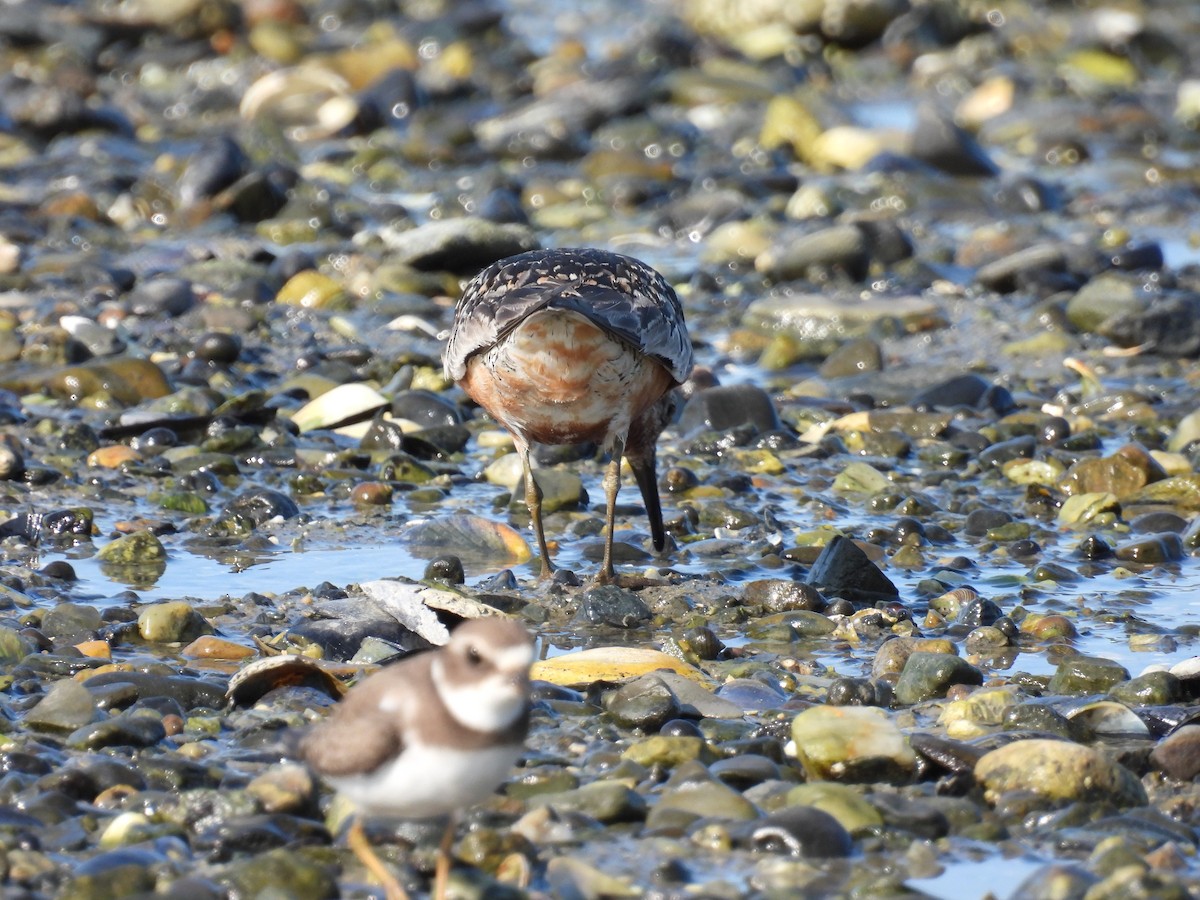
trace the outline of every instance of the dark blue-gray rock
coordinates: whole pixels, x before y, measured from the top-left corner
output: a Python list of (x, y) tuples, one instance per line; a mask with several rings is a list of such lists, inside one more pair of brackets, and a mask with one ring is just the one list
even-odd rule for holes
[(268, 267), (268, 277), (278, 288), (300, 272), (317, 269), (318, 264), (312, 252), (304, 248), (288, 247), (280, 250), (278, 254), (271, 262)]
[(685, 406), (678, 427), (679, 434), (691, 435), (707, 431), (724, 432), (747, 424), (761, 433), (779, 430), (782, 426), (770, 395), (759, 386), (748, 384), (721, 385), (704, 389), (693, 394)]
[(132, 690), (132, 696), (138, 700), (151, 700), (155, 698), (169, 698), (177, 702), (186, 710), (204, 707), (219, 709), (225, 705), (225, 687), (200, 678), (189, 676), (174, 676), (135, 671), (108, 671), (92, 675), (86, 683), (89, 690), (94, 691), (115, 685), (128, 685)]
[(777, 687), (754, 678), (730, 678), (719, 686), (715, 695), (723, 700), (736, 705), (744, 712), (755, 712), (781, 708), (787, 701), (787, 696)]
[(1003, 610), (996, 602), (988, 598), (977, 597), (970, 600), (962, 606), (955, 618), (956, 624), (974, 628), (993, 625), (1003, 616)]
[(452, 554), (444, 554), (429, 561), (423, 574), (424, 580), (436, 580), (451, 584), (463, 584), (465, 580), (465, 571), (461, 558)]
[(90, 639), (95, 637), (95, 632), (101, 627), (101, 616), (98, 609), (90, 605), (65, 602), (57, 605), (46, 611), (43, 617), (40, 628), (41, 632), (53, 640), (64, 638), (73, 638), (76, 644), (81, 639)]
[(901, 794), (880, 791), (870, 794), (869, 801), (882, 815), (885, 827), (889, 832), (902, 831), (927, 840), (937, 840), (948, 835), (950, 831), (950, 823), (945, 813), (928, 800), (908, 797)]
[(976, 764), (986, 751), (969, 743), (925, 732), (914, 731), (909, 736), (910, 744), (921, 760), (947, 772), (961, 774), (973, 772)]
[(496, 116), (480, 121), (475, 127), (476, 139), (487, 152), (515, 157), (531, 156), (544, 158), (578, 155), (586, 145), (587, 138), (598, 125), (629, 114), (644, 107), (650, 96), (644, 78), (632, 75), (622, 75), (617, 77), (597, 79), (584, 78), (569, 82), (558, 89), (522, 104), (512, 104)]
[(1175, 512), (1164, 510), (1157, 510), (1134, 517), (1129, 523), (1131, 531), (1142, 534), (1165, 533), (1172, 533), (1181, 534), (1189, 527), (1186, 519)]
[(129, 312), (135, 315), (151, 319), (162, 318), (175, 318), (192, 309), (195, 304), (195, 294), (192, 282), (181, 278), (169, 277), (159, 277), (147, 281), (138, 283), (127, 297), (126, 304)]
[(841, 535), (836, 535), (824, 548), (810, 570), (808, 582), (818, 588), (827, 597), (839, 596), (857, 602), (873, 602), (877, 600), (891, 600), (899, 596), (898, 589), (853, 541)]
[(25, 715), (23, 721), (28, 727), (48, 730), (73, 731), (92, 722), (97, 716), (96, 704), (92, 694), (84, 685), (71, 679), (63, 679), (52, 684), (47, 692)]
[(1014, 292), (1021, 282), (1035, 274), (1045, 272), (1063, 273), (1067, 271), (1067, 254), (1059, 244), (1040, 244), (1020, 250), (980, 267), (976, 273), (976, 280), (985, 288), (1002, 293)]
[(242, 351), (242, 341), (239, 335), (227, 332), (208, 332), (201, 335), (195, 341), (192, 352), (196, 359), (221, 365), (230, 365), (237, 361)]
[(1189, 358), (1200, 356), (1200, 294), (1179, 292), (1153, 298), (1147, 308), (1114, 316), (1106, 320), (1098, 329), (1099, 334), (1121, 347), (1145, 346), (1160, 355)]
[(783, 236), (772, 246), (758, 255), (755, 260), (755, 269), (771, 280), (782, 281), (813, 277), (824, 272), (838, 272), (853, 281), (861, 281), (867, 274), (871, 258), (867, 237), (864, 232), (853, 224), (834, 226), (807, 233), (795, 233)]
[(399, 392), (391, 399), (391, 412), (394, 417), (414, 422), (421, 429), (439, 426), (456, 426), (462, 424), (462, 416), (458, 407), (444, 397), (432, 391), (420, 389), (412, 389)]
[(236, 815), (226, 819), (219, 819), (191, 836), (191, 845), (214, 861), (226, 861), (237, 855), (261, 853), (277, 847), (323, 844), (330, 838), (328, 832), (319, 821), (282, 813)]
[(343, 661), (351, 659), (358, 651), (364, 640), (372, 637), (394, 644), (407, 652), (430, 647), (429, 643), (401, 624), (392, 616), (372, 603), (357, 598), (328, 602), (322, 605), (323, 618), (302, 618), (288, 630), (290, 635), (318, 644), (322, 648), (326, 657)]
[(981, 671), (955, 654), (917, 651), (908, 657), (895, 687), (895, 700), (904, 705), (910, 705), (945, 696), (950, 687), (958, 684), (981, 685), (983, 680)]
[(358, 110), (353, 127), (358, 133), (365, 134), (382, 127), (396, 128), (404, 125), (415, 110), (424, 105), (426, 98), (418, 83), (414, 72), (406, 68), (394, 68), (372, 82), (356, 95)]
[(8, 122), (10, 129), (31, 133), (41, 140), (48, 140), (58, 135), (86, 130), (105, 130), (127, 136), (134, 135), (134, 128), (126, 115), (108, 104), (92, 103), (77, 90), (55, 83), (44, 83), (7, 79), (4, 96), (0, 98), (0, 122)]
[(243, 149), (230, 137), (223, 135), (203, 144), (192, 156), (178, 182), (177, 189), (181, 206), (189, 206), (200, 200), (212, 197), (224, 189), (229, 187), (250, 170), (250, 163)]
[(1128, 245), (1108, 252), (1108, 262), (1114, 269), (1132, 271), (1148, 269), (1159, 270), (1165, 265), (1165, 258), (1161, 245), (1156, 242), (1148, 242)]
[(1143, 536), (1123, 543), (1117, 546), (1114, 551), (1115, 558), (1123, 561), (1151, 565), (1182, 560), (1185, 556), (1185, 549), (1181, 536), (1173, 531)]
[(525, 225), (529, 224), (528, 216), (522, 204), (519, 192), (509, 187), (499, 186), (488, 192), (478, 203), (477, 214), (486, 219), (500, 223), (512, 223)]
[(672, 691), (658, 675), (651, 674), (636, 679), (623, 685), (606, 699), (606, 709), (620, 725), (629, 728), (636, 728), (648, 733), (658, 730), (662, 725), (680, 715), (680, 707)]
[[(778, 763), (770, 757), (761, 754), (748, 752), (739, 752), (713, 763), (709, 768), (709, 773), (722, 782), (736, 789), (744, 791), (748, 788), (765, 782), (779, 780), (782, 774)], [(723, 742), (721, 746), (723, 750), (729, 750), (729, 742)]]
[(953, 377), (924, 389), (911, 399), (911, 405), (917, 408), (942, 409), (960, 407), (976, 409), (990, 409), (1000, 415), (1004, 415), (1014, 410), (1016, 406), (1011, 394), (1006, 388), (993, 384), (976, 374), (968, 373)]
[(406, 230), (384, 229), (380, 234), (390, 251), (389, 262), (405, 264), (422, 271), (448, 271), (463, 274), (474, 274), (482, 268), (503, 258), (538, 248), (539, 243), (532, 229), (521, 224), (499, 223), (477, 217), (461, 217), (435, 221)]
[(650, 620), (652, 615), (646, 604), (633, 592), (615, 585), (603, 585), (588, 590), (582, 596), (580, 606), (580, 615), (590, 624), (624, 629), (633, 628)]
[(299, 507), (293, 499), (278, 491), (259, 487), (242, 494), (227, 505), (220, 515), (216, 525), (226, 522), (248, 531), (259, 527), (275, 518), (286, 520), (299, 516)]
[(749, 829), (750, 845), (755, 851), (804, 858), (842, 858), (850, 855), (853, 850), (853, 841), (848, 831), (830, 814), (814, 807), (791, 805), (753, 824)]
[[(231, 213), (240, 223), (256, 223), (272, 217), (285, 207), (289, 198), (289, 190), (298, 177), (294, 171), (282, 166), (274, 166), (264, 171), (250, 171), (213, 198), (213, 211)], [(236, 296), (259, 297), (264, 301), (273, 296), (274, 291), (264, 285), (260, 288), (253, 279), (243, 282)]]
[(1037, 439), (1032, 435), (1020, 435), (1020, 436), (992, 444), (979, 454), (979, 463), (981, 467), (990, 468), (999, 468), (1009, 461), (1016, 459), (1032, 459), (1037, 451)]
[(915, 250), (912, 240), (896, 220), (891, 218), (862, 218), (853, 223), (863, 234), (867, 242), (868, 253), (871, 260), (886, 267), (913, 257)]
[(827, 356), (818, 369), (819, 374), (827, 379), (857, 376), (870, 372), (879, 372), (884, 368), (882, 351), (878, 342), (871, 338), (863, 337), (845, 342)]
[(851, 677), (838, 677), (829, 686), (826, 699), (830, 706), (878, 706), (882, 705), (876, 683), (867, 678)]
[(82, 726), (67, 737), (66, 746), (75, 749), (98, 750), (109, 747), (128, 747), (137, 748), (153, 746), (165, 738), (166, 733), (162, 718), (152, 713), (129, 711)]
[(1064, 192), (1058, 182), (1052, 182), (1023, 173), (1002, 176), (991, 192), (991, 198), (999, 210), (1021, 214), (1061, 210), (1064, 204)]
[(950, 175), (959, 176), (995, 176), (1000, 170), (974, 137), (930, 105), (923, 105), (918, 111), (917, 118), (910, 140), (909, 154), (914, 158)]
[(75, 21), (60, 15), (49, 14), (45, 8), (15, 3), (0, 19), (0, 37), (10, 46), (56, 45), (56, 53), (63, 53), (63, 65), (82, 63), (89, 68), (95, 64), (99, 52), (110, 44), (110, 38), (106, 36), (107, 30), (99, 23)]

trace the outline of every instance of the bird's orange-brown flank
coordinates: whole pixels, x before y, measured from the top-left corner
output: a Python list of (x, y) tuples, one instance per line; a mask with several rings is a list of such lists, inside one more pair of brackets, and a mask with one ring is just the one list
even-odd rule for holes
[(529, 440), (549, 444), (592, 442), (604, 444), (616, 420), (627, 425), (675, 385), (670, 373), (661, 365), (621, 342), (615, 341), (582, 315), (550, 311), (535, 313), (513, 335), (506, 347), (484, 352), (470, 359), (462, 387), (479, 405), (510, 431), (522, 430)]

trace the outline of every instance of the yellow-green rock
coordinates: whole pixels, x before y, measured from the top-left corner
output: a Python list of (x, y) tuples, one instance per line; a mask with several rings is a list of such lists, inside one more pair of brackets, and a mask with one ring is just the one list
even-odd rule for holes
[(903, 782), (910, 780), (915, 773), (916, 757), (905, 736), (884, 710), (871, 707), (843, 707), (815, 706), (800, 712), (793, 721), (792, 734), (796, 757), (810, 779), (852, 782), (884, 781)]
[(1009, 791), (1031, 791), (1053, 801), (1093, 800), (1112, 803), (1119, 806), (1144, 805), (1148, 802), (1145, 790), (1135, 775), (1098, 749), (1065, 741), (1045, 739), (1018, 740), (985, 754), (975, 766), (975, 777), (985, 787), (985, 796), (991, 803)]
[(795, 805), (810, 806), (832, 815), (850, 834), (858, 836), (883, 826), (883, 819), (877, 808), (870, 804), (857, 787), (831, 782), (813, 782), (796, 786), (789, 790), (786, 796), (786, 805), (791, 806)]
[(296, 274), (283, 285), (276, 298), (276, 302), (305, 308), (322, 309), (330, 308), (341, 309), (348, 307), (347, 296), (341, 284), (328, 276), (314, 270), (306, 270)]
[(117, 537), (98, 550), (96, 557), (99, 561), (119, 566), (136, 566), (166, 560), (166, 550), (156, 535), (147, 529)]
[(139, 633), (144, 640), (152, 642), (178, 642), (193, 641), (201, 635), (214, 633), (206, 619), (184, 601), (170, 601), (151, 605), (142, 610), (138, 618)]

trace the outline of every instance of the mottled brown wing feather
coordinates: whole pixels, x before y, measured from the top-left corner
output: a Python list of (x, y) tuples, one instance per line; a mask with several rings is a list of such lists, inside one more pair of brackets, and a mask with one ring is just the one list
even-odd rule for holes
[(538, 309), (549, 306), (576, 310), (615, 336), (661, 361), (680, 384), (691, 372), (693, 357), (681, 305), (675, 292), (660, 274), (635, 259), (599, 250), (567, 249), (525, 252), (492, 265), (471, 280), (457, 306), (454, 325), (444, 355), (445, 375), (455, 382), (464, 376), (468, 357), (488, 347)]
[[(402, 751), (404, 744), (395, 724), (395, 717), (367, 709), (350, 710), (344, 700), (325, 721), (311, 729), (301, 741), (301, 753), (306, 762), (319, 774), (336, 777), (371, 772)], [(353, 723), (344, 721), (352, 715)]]

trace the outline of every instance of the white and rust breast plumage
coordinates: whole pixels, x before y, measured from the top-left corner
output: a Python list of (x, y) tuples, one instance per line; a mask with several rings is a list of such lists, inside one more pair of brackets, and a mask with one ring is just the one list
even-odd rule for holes
[(658, 272), (632, 258), (594, 249), (533, 250), (501, 261), (480, 272), (469, 284), (457, 306), (454, 325), (444, 355), (445, 376), (458, 383), (466, 374), (468, 358), (493, 346), (541, 309), (555, 309), (579, 313), (607, 334), (663, 365), (677, 385), (685, 381), (692, 369), (693, 356), (680, 302), (673, 289)]

